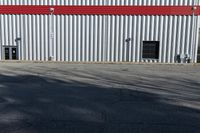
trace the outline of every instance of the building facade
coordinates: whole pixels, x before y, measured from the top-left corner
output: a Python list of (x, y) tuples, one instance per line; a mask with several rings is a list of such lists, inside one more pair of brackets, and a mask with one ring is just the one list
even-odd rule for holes
[(200, 4), (200, 0), (8, 0), (0, 0), (0, 60), (16, 60), (45, 61), (52, 60), (56, 61), (79, 62), (141, 62), (164, 63), (187, 62), (197, 62), (198, 53), (200, 18), (199, 8)]

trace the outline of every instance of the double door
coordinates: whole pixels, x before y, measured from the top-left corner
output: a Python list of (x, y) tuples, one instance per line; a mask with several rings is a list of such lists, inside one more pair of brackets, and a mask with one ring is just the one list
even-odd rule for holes
[(4, 47), (4, 56), (5, 60), (17, 60), (18, 59), (18, 55), (17, 52), (18, 54), (17, 47)]

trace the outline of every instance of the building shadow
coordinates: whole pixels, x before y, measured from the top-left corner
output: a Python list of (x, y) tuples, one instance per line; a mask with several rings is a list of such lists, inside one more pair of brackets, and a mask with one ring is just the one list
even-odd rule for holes
[[(106, 85), (97, 85), (87, 82), (80, 82), (73, 80), (60, 80), (53, 77), (48, 77), (32, 75), (6, 75), (0, 74), (0, 132), (5, 133), (142, 133), (146, 132), (151, 133), (196, 133), (200, 132), (200, 109), (173, 104), (168, 98), (156, 94), (138, 90), (138, 87), (151, 90), (158, 90), (159, 86), (147, 82), (143, 85), (138, 86), (131, 83), (132, 89), (124, 87), (106, 87)], [(86, 78), (82, 75), (75, 75), (80, 78)], [(200, 102), (199, 98), (194, 102)], [(110, 80), (112, 83), (118, 82)], [(95, 77), (89, 76), (88, 78), (93, 78)], [(109, 80), (102, 76), (105, 80)], [(196, 84), (197, 87), (200, 84)]]

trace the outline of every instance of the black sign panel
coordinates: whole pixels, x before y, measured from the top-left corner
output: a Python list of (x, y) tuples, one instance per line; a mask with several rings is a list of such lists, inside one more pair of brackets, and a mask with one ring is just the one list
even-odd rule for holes
[(142, 58), (153, 59), (159, 59), (159, 41), (143, 41), (143, 51)]

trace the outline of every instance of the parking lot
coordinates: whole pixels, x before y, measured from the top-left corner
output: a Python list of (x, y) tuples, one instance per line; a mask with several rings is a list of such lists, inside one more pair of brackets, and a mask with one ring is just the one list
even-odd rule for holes
[(0, 132), (5, 133), (148, 133), (200, 133), (200, 65), (177, 65), (131, 64), (79, 64), (57, 63), (24, 63), (0, 62)]

